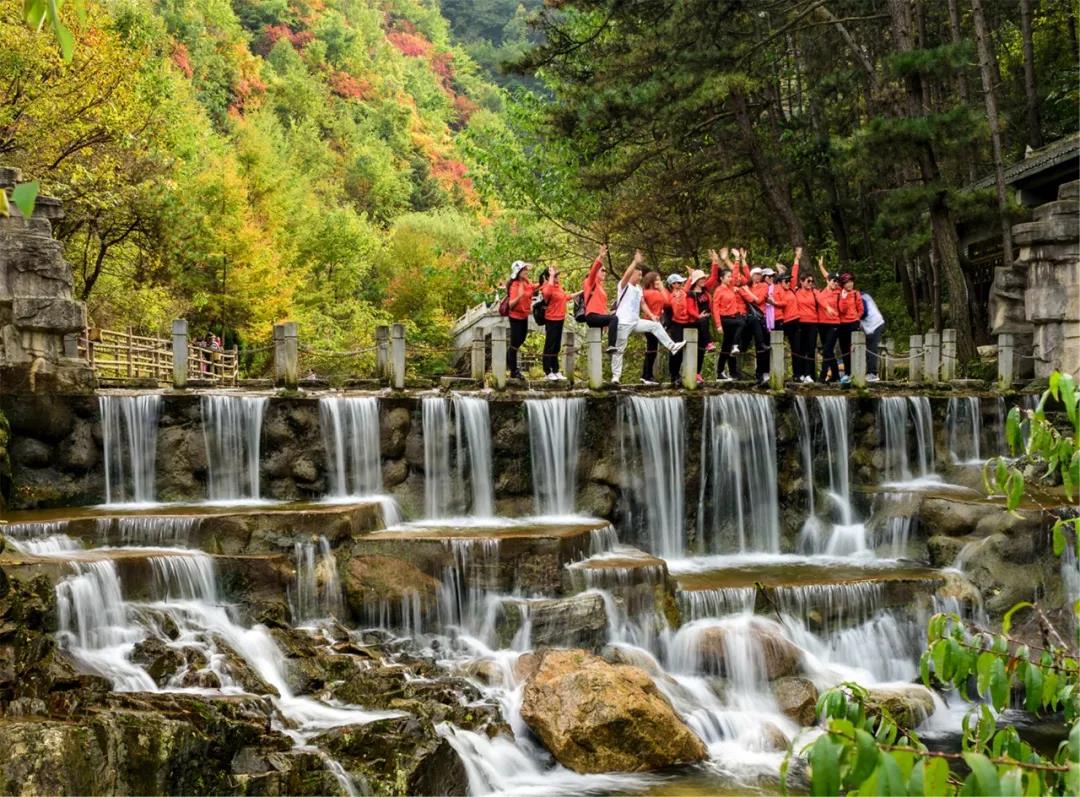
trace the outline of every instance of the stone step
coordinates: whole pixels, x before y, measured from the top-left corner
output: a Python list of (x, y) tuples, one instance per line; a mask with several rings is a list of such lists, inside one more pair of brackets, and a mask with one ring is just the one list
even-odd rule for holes
[(1080, 213), (1080, 199), (1059, 199), (1059, 200), (1046, 203), (1035, 208), (1033, 212), (1033, 220), (1037, 222), (1048, 220), (1052, 218), (1076, 216)]
[(1077, 199), (1080, 198), (1080, 180), (1075, 180), (1063, 184), (1059, 187), (1058, 194), (1059, 200)]

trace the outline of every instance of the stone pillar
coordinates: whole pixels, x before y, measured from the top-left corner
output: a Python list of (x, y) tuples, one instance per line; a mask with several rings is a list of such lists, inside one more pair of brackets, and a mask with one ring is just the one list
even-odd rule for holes
[(998, 376), (997, 383), (999, 388), (1003, 390), (1011, 390), (1014, 380), (1014, 366), (1015, 362), (1014, 351), (1014, 339), (1012, 335), (1002, 333), (998, 338)]
[(892, 379), (895, 373), (895, 364), (893, 360), (894, 353), (896, 352), (895, 341), (891, 338), (885, 338), (882, 343), (879, 349), (879, 378), (886, 381)]
[(375, 327), (376, 363), (376, 378), (380, 380), (388, 379), (390, 375), (390, 330), (388, 325), (380, 325)]
[(683, 387), (690, 390), (697, 390), (697, 364), (698, 332), (697, 328), (688, 328), (683, 330), (685, 345), (682, 350), (683, 359), (682, 364), (682, 379)]
[(939, 333), (935, 332), (927, 332), (923, 339), (924, 357), (924, 371), (923, 376), (924, 380), (930, 383), (935, 383), (939, 382), (940, 370), (941, 338)]
[(908, 374), (908, 381), (914, 384), (922, 383), (922, 375), (923, 339), (921, 335), (914, 335), (909, 337)]
[(282, 324), (283, 332), (283, 377), (284, 385), (287, 390), (294, 390), (298, 389), (299, 373), (298, 327), (296, 322), (286, 322)]
[(565, 329), (563, 343), (563, 373), (572, 384), (575, 380), (576, 358), (577, 354), (576, 349), (576, 337), (575, 332), (571, 329)]
[(590, 389), (597, 390), (601, 388), (603, 383), (602, 339), (603, 330), (599, 328), (588, 328), (586, 335), (587, 363), (587, 381)]
[[(1013, 241), (1019, 248), (1018, 267), (1026, 270), (1026, 288), (1024, 294), (1024, 319), (1030, 323), (1033, 337), (1033, 369), (1035, 378), (1047, 378), (1054, 369), (1070, 374), (1080, 381), (1080, 233), (1080, 180), (1060, 185), (1057, 200), (1035, 208), (1032, 222), (1013, 226)], [(1021, 378), (1027, 375), (1025, 353), (1014, 335), (1014, 375)], [(1012, 332), (1011, 328), (994, 331)]]
[(505, 389), (507, 382), (507, 373), (506, 360), (508, 344), (508, 328), (506, 324), (500, 323), (491, 329), (492, 352), (491, 356), (492, 370), (494, 385), (497, 389)]
[(944, 329), (942, 333), (942, 350), (941, 373), (941, 381), (950, 382), (956, 378), (957, 368), (957, 333), (955, 329)]
[(184, 319), (174, 319), (172, 323), (173, 382), (173, 388), (182, 389), (187, 385), (188, 371), (188, 322)]
[(852, 370), (851, 379), (853, 384), (857, 387), (861, 388), (866, 386), (867, 365), (866, 360), (866, 337), (864, 332), (860, 331), (854, 331), (851, 337), (851, 356)]
[(273, 377), (275, 386), (282, 386), (285, 380), (284, 325), (279, 323), (273, 325), (272, 332), (273, 354)]
[(405, 328), (403, 324), (393, 324), (390, 329), (390, 367), (393, 389), (404, 389), (405, 385), (406, 363), (406, 349)]
[(783, 331), (773, 329), (770, 333), (770, 364), (769, 379), (770, 387), (775, 390), (783, 390), (786, 372), (785, 339)]
[(473, 339), (471, 347), (471, 377), (482, 384), (484, 382), (486, 366), (486, 342), (485, 333), (482, 327), (476, 326), (473, 330)]

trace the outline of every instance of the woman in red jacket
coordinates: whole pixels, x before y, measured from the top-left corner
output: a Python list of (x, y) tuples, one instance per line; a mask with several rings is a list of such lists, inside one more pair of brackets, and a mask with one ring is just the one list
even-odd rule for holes
[(539, 280), (540, 292), (545, 303), (544, 315), (545, 335), (545, 342), (542, 361), (546, 380), (561, 381), (566, 379), (559, 369), (559, 357), (566, 314), (567, 301), (573, 297), (561, 285), (559, 272), (552, 266), (542, 272)]
[(608, 299), (604, 286), (604, 276), (603, 263), (608, 251), (607, 245), (602, 245), (583, 284), (582, 291), (585, 301), (585, 314), (584, 321), (587, 327), (594, 328), (608, 328), (608, 348), (610, 353), (615, 347), (618, 323), (615, 313), (609, 313)]
[[(644, 277), (641, 284), (643, 293), (642, 302), (656, 319), (663, 319), (666, 310), (670, 309), (670, 297), (657, 271), (650, 271)], [(654, 375), (655, 362), (658, 354), (659, 342), (654, 334), (645, 333), (646, 347), (642, 377), (642, 384), (653, 385), (657, 384)]]
[(851, 376), (851, 341), (853, 332), (859, 330), (864, 307), (861, 292), (855, 288), (853, 274), (846, 272), (840, 275), (840, 283), (838, 339), (838, 343), (844, 364), (844, 375), (841, 379), (842, 384), (850, 382)]
[(793, 278), (798, 277), (798, 283), (793, 292), (793, 298), (798, 321), (797, 327), (796, 344), (793, 348), (793, 369), (796, 380), (809, 383), (814, 381), (813, 377), (816, 360), (816, 342), (818, 334), (818, 297), (821, 292), (814, 288), (814, 278), (812, 273), (799, 273), (797, 266), (793, 270)]
[[(733, 345), (738, 339), (746, 322), (746, 313), (747, 303), (756, 301), (753, 293), (744, 286), (735, 286), (733, 272), (729, 270), (723, 270), (720, 280), (720, 284), (713, 293), (712, 298), (713, 315), (717, 318), (723, 335), (717, 366), (717, 380), (724, 381), (741, 378), (737, 357), (732, 352)], [(725, 366), (729, 366), (729, 374), (724, 374)]]
[[(839, 366), (836, 355), (836, 348), (841, 324), (840, 317), (840, 275), (836, 273), (829, 273), (827, 287), (818, 293), (818, 322), (822, 353), (822, 366), (820, 374), (820, 382), (838, 382), (840, 378)], [(823, 258), (819, 258), (819, 268), (824, 269)]]
[[(668, 329), (670, 337), (676, 342), (682, 342), (684, 338), (684, 329), (697, 327), (699, 320), (698, 301), (687, 291), (687, 279), (679, 274), (672, 274), (667, 279), (667, 284), (670, 291), (669, 302), (671, 313), (671, 323)], [(672, 385), (678, 385), (682, 368), (683, 354), (681, 349), (669, 357), (669, 374)]]
[(537, 286), (529, 281), (528, 276), (529, 264), (523, 261), (515, 261), (512, 266), (510, 283), (508, 288), (510, 335), (509, 343), (506, 354), (506, 367), (511, 378), (520, 379), (524, 378), (519, 369), (518, 362), (518, 351), (525, 342), (528, 332), (528, 320), (532, 310), (532, 302)]

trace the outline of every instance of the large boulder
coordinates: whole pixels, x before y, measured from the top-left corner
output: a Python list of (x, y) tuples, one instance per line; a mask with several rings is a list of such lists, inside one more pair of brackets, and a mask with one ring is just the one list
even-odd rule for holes
[(809, 679), (793, 676), (787, 676), (777, 679), (771, 686), (780, 711), (796, 722), (803, 726), (812, 726), (816, 720), (816, 706), (819, 694), (816, 686)]
[[(690, 647), (696, 646), (697, 656), (697, 668), (706, 673), (726, 677), (734, 676), (734, 668), (748, 665), (754, 669), (754, 673), (740, 673), (742, 677), (772, 681), (781, 677), (795, 675), (802, 671), (803, 658), (801, 650), (783, 636), (779, 628), (772, 623), (754, 618), (751, 622), (734, 624), (705, 624), (698, 628), (687, 628), (682, 632), (690, 635)], [(752, 652), (752, 656), (746, 656), (741, 653), (748, 646)]]
[(933, 695), (927, 687), (917, 684), (906, 684), (901, 683), (869, 687), (866, 701), (867, 714), (876, 715), (885, 712), (897, 723), (904, 728), (913, 729), (927, 719), (935, 710)]
[(676, 713), (645, 671), (636, 667), (611, 664), (582, 650), (547, 650), (537, 655), (524, 688), (521, 715), (530, 728), (561, 764), (579, 773), (595, 773), (615, 771), (647, 771), (703, 760), (707, 754), (705, 746)]
[(441, 583), (403, 559), (378, 555), (350, 556), (340, 567), (344, 593), (349, 609), (355, 617), (367, 623), (376, 624), (383, 618), (396, 625), (408, 623), (411, 618), (405, 615), (407, 607), (418, 605), (421, 617), (427, 617), (434, 613)]
[(604, 645), (608, 636), (608, 623), (602, 596), (597, 591), (564, 598), (539, 599), (526, 601), (508, 600), (502, 604), (496, 618), (495, 631), (501, 645), (507, 647), (521, 628), (527, 625), (529, 635), (527, 647), (570, 647), (596, 650)]

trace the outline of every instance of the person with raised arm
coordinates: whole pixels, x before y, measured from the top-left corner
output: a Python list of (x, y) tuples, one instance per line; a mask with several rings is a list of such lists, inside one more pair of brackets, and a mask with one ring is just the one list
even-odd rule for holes
[[(738, 361), (732, 353), (732, 348), (742, 333), (742, 328), (746, 321), (747, 301), (753, 301), (754, 297), (745, 286), (735, 286), (733, 269), (725, 268), (721, 273), (720, 283), (712, 294), (713, 312), (719, 323), (722, 334), (721, 347), (717, 365), (717, 381), (726, 381), (741, 378)], [(727, 249), (722, 249), (720, 254), (710, 250), (710, 255), (717, 261), (727, 261)]]
[(860, 328), (860, 321), (864, 312), (862, 295), (855, 287), (853, 275), (848, 271), (840, 275), (840, 296), (838, 306), (840, 317), (840, 323), (838, 327), (838, 344), (841, 352), (844, 365), (844, 375), (841, 379), (841, 383), (847, 383), (851, 382), (852, 366), (851, 349), (852, 333)]
[[(689, 328), (696, 328), (698, 321), (698, 305), (696, 299), (690, 295), (687, 289), (687, 278), (679, 274), (671, 274), (666, 281), (669, 291), (669, 303), (671, 311), (671, 323), (669, 328), (672, 339), (680, 343), (684, 341), (684, 331)], [(669, 374), (672, 386), (679, 384), (682, 369), (683, 355), (681, 350), (672, 354), (669, 360)]]
[(826, 276), (827, 284), (825, 289), (817, 292), (818, 306), (818, 330), (821, 341), (822, 363), (819, 380), (823, 382), (838, 382), (840, 378), (839, 365), (836, 354), (836, 347), (839, 335), (839, 328), (841, 324), (839, 303), (841, 290), (839, 273), (829, 273), (824, 266), (824, 257), (820, 256), (818, 260), (819, 270)]
[[(643, 305), (666, 329), (670, 324), (666, 322), (665, 315), (670, 317), (670, 296), (663, 283), (658, 272), (650, 271), (645, 274), (641, 284)], [(653, 333), (645, 333), (646, 349), (641, 382), (646, 385), (657, 385), (654, 371), (660, 343)]]
[[(619, 293), (616, 304), (616, 315), (618, 322), (618, 328), (615, 351), (611, 360), (612, 383), (616, 385), (620, 384), (624, 356), (631, 334), (651, 334), (674, 355), (685, 346), (685, 342), (675, 342), (661, 325), (658, 318), (642, 301), (642, 289), (640, 285), (642, 277), (641, 265), (645, 259), (642, 252), (637, 250), (632, 261), (619, 281)], [(643, 309), (647, 318), (641, 317)]]
[(608, 328), (608, 337), (609, 351), (615, 344), (615, 338), (617, 331), (617, 320), (615, 314), (608, 312), (608, 300), (604, 285), (604, 277), (603, 262), (609, 249), (606, 244), (601, 246), (599, 252), (590, 269), (582, 287), (582, 292), (584, 299), (584, 315), (582, 319), (588, 328)]

